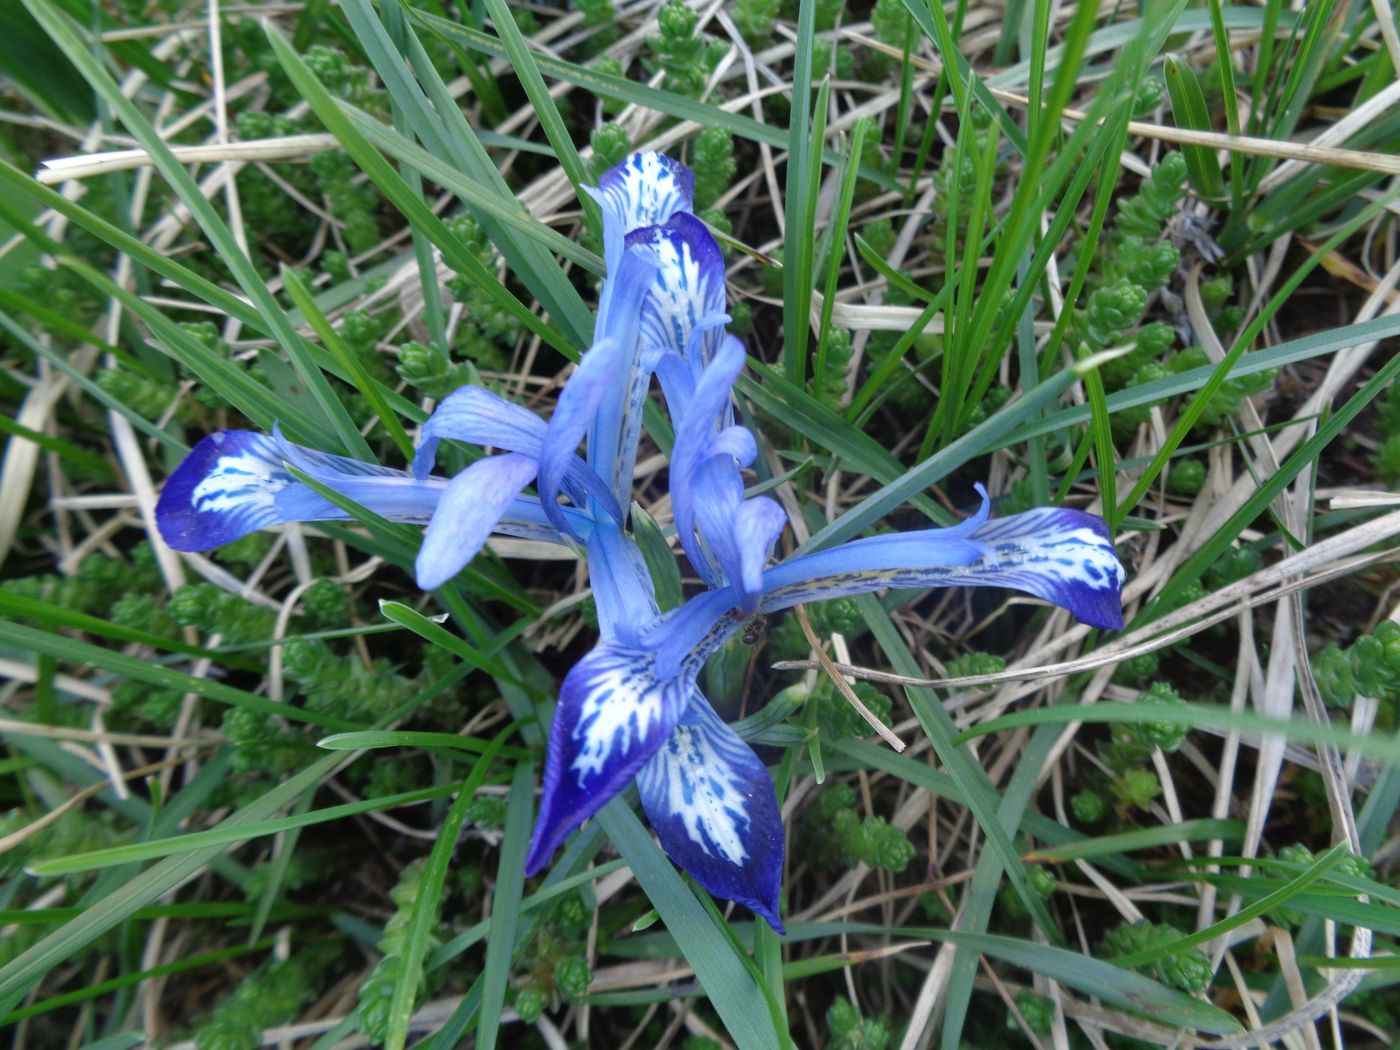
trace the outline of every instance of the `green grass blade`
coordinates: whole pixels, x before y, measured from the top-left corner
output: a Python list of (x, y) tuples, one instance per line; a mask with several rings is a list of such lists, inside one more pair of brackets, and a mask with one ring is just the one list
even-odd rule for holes
[(340, 718), (277, 702), (225, 684), (174, 670), (126, 654), (0, 619), (0, 641), (27, 651), (84, 667), (100, 669), (119, 676), (145, 682), (162, 689), (190, 692), (208, 699), (262, 713), (333, 729), (360, 728)]
[(653, 841), (650, 834), (620, 798), (607, 805), (596, 818), (625, 859), (686, 958), (739, 1050), (779, 1050), (786, 1039), (773, 1029), (769, 1008), (751, 971), (737, 955), (734, 945), (718, 928)]
[[(453, 98), (419, 40), (406, 24), (403, 36), (408, 58), (400, 54), (368, 0), (347, 0), (341, 6), (365, 51), (395, 102), (403, 109), (414, 135), (439, 159), (457, 167), (462, 173), (506, 207), (519, 208), (514, 194), (484, 147), (484, 134), (478, 134), (464, 116), (461, 105)], [(594, 316), (555, 261), (535, 243), (521, 237), (510, 227), (499, 224), (490, 212), (475, 209), (470, 200), (467, 204), (510, 266), (511, 272), (543, 305), (568, 338), (567, 356), (572, 357), (591, 343)], [(422, 13), (414, 7), (406, 7), (403, 13), (417, 21)]]
[(554, 150), (555, 156), (573, 187), (591, 231), (598, 237), (602, 234), (601, 213), (597, 204), (582, 190), (582, 186), (591, 180), (527, 45), (505, 0), (484, 0), (498, 37), (506, 50), (512, 68), (533, 108), (535, 116)]
[(499, 279), (454, 237), (443, 223), (366, 140), (282, 35), (269, 24), (266, 30), (273, 50), (284, 70), (322, 123), (337, 139), (376, 186), (404, 215), (413, 227), (422, 231), (442, 253), (445, 261), (466, 276), (491, 297), (492, 301), (531, 332), (562, 352), (569, 344), (563, 335), (539, 318), (502, 285)]
[[(1213, 126), (1203, 92), (1193, 70), (1183, 58), (1173, 55), (1167, 57), (1164, 64), (1165, 81), (1174, 119), (1179, 128), (1197, 131), (1213, 131)], [(1215, 151), (1206, 147), (1183, 145), (1181, 150), (1186, 162), (1189, 181), (1198, 194), (1207, 198), (1221, 198), (1224, 193), (1224, 179)]]
[[(141, 907), (150, 904), (200, 871), (232, 845), (225, 842), (172, 856), (130, 880), (84, 910), (82, 914), (0, 967), (0, 999), (25, 990), (53, 969), (75, 956), (82, 948), (117, 925)], [(343, 756), (331, 755), (317, 761), (223, 821), (221, 827), (236, 828), (265, 819), (290, 804), (303, 793), (313, 789), (345, 761)]]
[(1176, 1029), (1192, 1029), (1209, 1034), (1224, 1035), (1242, 1031), (1242, 1026), (1231, 1015), (1211, 1004), (1166, 987), (1158, 982), (1107, 963), (1064, 949), (1005, 936), (948, 931), (939, 934), (940, 938), (988, 956), (1043, 975), (1086, 994), (1148, 1017), (1159, 1024)]
[[(815, 134), (811, 95), (816, 6), (816, 0), (799, 0), (792, 77), (792, 91), (787, 146), (788, 151), (784, 208), (783, 331), (783, 375), (790, 384), (802, 388), (806, 381), (806, 358), (811, 290), (816, 187), (821, 167), (819, 157), (824, 141)], [(815, 122), (825, 129), (825, 105), (820, 103)], [(825, 103), (828, 82), (824, 80), (820, 102)]]
[(396, 413), (391, 409), (382, 395), (380, 386), (372, 379), (362, 363), (353, 355), (320, 309), (310, 289), (296, 271), (284, 266), (282, 270), (283, 284), (288, 294), (330, 354), (350, 377), (354, 385), (366, 399), (405, 460), (410, 461), (414, 458), (414, 446)]
[(157, 169), (178, 195), (266, 323), (293, 364), (315, 402), (333, 426), (341, 448), (362, 459), (373, 459), (370, 450), (323, 374), (306, 353), (299, 336), (251, 260), (239, 246), (235, 236), (154, 127), (100, 65), (76, 26), (48, 0), (24, 0), (24, 4), (148, 153)]
[(1035, 850), (1025, 858), (1032, 863), (1066, 863), (1070, 861), (1124, 853), (1187, 842), (1221, 840), (1233, 842), (1241, 840), (1245, 827), (1240, 821), (1231, 819), (1196, 819), (1168, 825), (1140, 828)]
[[(471, 805), (503, 743), (516, 728), (512, 725), (497, 735), (474, 765), (442, 823), (423, 872), (404, 935), (397, 974), (388, 1009), (384, 1040), (387, 1050), (400, 1050), (404, 1047), (417, 994), (423, 979), (423, 963), (437, 923), (443, 888), (454, 851)], [(510, 819), (518, 809), (523, 809), (528, 819), (532, 773), (529, 763), (521, 763), (514, 778), (519, 782), (522, 769), (526, 775), (524, 800), (519, 799), (513, 785), (507, 821), (507, 837), (510, 833)], [(510, 887), (498, 880), (496, 902), (513, 916), (520, 900), (517, 877), (515, 901), (510, 900)], [(507, 934), (503, 939), (508, 945), (514, 938)], [(508, 849), (503, 847), (503, 867)], [(483, 1035), (479, 1045), (487, 1045)]]
[(445, 797), (454, 791), (454, 785), (446, 784), (349, 803), (280, 818), (220, 826), (214, 829), (38, 861), (29, 866), (31, 873), (43, 877), (107, 868), (201, 850), (210, 846), (227, 845), (313, 825), (328, 823), (366, 813)]
[(1315, 269), (1328, 254), (1383, 209), (1400, 193), (1398, 189), (1368, 205), (1347, 221), (1285, 281), (1266, 306), (1237, 338), (1235, 343), (1216, 367), (1210, 378), (1184, 407), (1174, 427), (1119, 509), (1120, 514), (1130, 513), (1154, 482), (1208, 406), (1210, 400), (1224, 383), (1231, 369), (1281, 307), (1287, 302), (1304, 278)]
[[(719, 126), (744, 139), (783, 148), (788, 146), (788, 136), (785, 131), (754, 119), (674, 93), (535, 52), (534, 61), (541, 73), (578, 86), (600, 97), (637, 105), (681, 120), (692, 121), (704, 126)], [(495, 36), (411, 8), (410, 15), (425, 27), (447, 39), (483, 53), (503, 58), (508, 57), (504, 47)], [(886, 190), (903, 190), (889, 175), (862, 166), (861, 177)], [(841, 155), (835, 149), (825, 149), (821, 154), (824, 164), (835, 166), (841, 163)]]
[(482, 998), (476, 1045), (484, 1050), (494, 1050), (509, 978), (523, 892), (524, 868), (531, 827), (534, 775), (532, 763), (522, 762), (516, 767), (508, 798), (507, 814), (504, 828), (482, 978)]

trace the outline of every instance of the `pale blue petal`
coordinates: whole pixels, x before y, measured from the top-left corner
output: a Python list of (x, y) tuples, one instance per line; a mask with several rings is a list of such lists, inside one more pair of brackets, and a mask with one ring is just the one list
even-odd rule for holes
[(650, 375), (642, 366), (639, 341), (640, 305), (655, 272), (654, 254), (645, 246), (625, 249), (618, 264), (611, 265), (602, 289), (592, 355), (600, 344), (614, 342), (617, 348), (604, 396), (599, 399), (589, 422), (588, 462), (599, 476), (607, 480), (616, 502), (624, 507), (630, 500), (633, 469)]
[(742, 343), (729, 336), (704, 372), (678, 422), (670, 466), (670, 488), (673, 514), (679, 539), (694, 569), (711, 585), (718, 583), (716, 568), (704, 555), (694, 532), (696, 507), (694, 489), (694, 473), (700, 462), (711, 454), (711, 446), (728, 408), (731, 388), (746, 359)]
[(744, 487), (737, 463), (730, 455), (710, 456), (698, 466), (691, 480), (700, 536), (722, 570), (725, 582), (735, 587), (743, 598), (741, 609), (752, 610), (754, 596), (762, 589), (764, 568), (788, 518), (776, 502), (764, 496), (744, 501)]
[(640, 228), (665, 224), (678, 212), (690, 212), (693, 208), (694, 177), (683, 164), (655, 151), (645, 151), (631, 154), (603, 174), (599, 181), (599, 194), (615, 208), (625, 234)]
[(157, 525), (166, 543), (176, 550), (206, 550), (226, 544), (259, 529), (294, 521), (347, 520), (351, 516), (298, 481), (284, 466), (288, 462), (356, 502), (393, 521), (425, 522), (432, 514), (447, 484), (443, 479), (416, 479), (410, 474), (293, 445), (274, 436), (248, 431), (219, 431), (202, 439), (166, 481), (156, 508)]
[[(520, 496), (515, 499), (497, 524), (495, 531), (503, 535), (565, 545), (566, 540), (545, 513), (536, 496)], [(576, 535), (586, 538), (591, 534), (594, 523), (587, 515), (566, 506), (564, 513)]]
[[(416, 476), (426, 477), (432, 468), (441, 439), (450, 439), (521, 454), (539, 460), (549, 426), (534, 413), (481, 387), (467, 386), (455, 391), (442, 401), (422, 428), (413, 466)], [(618, 521), (621, 513), (607, 486), (578, 456), (567, 457), (561, 488), (581, 508), (592, 497), (604, 513)]]
[(532, 875), (546, 863), (566, 836), (627, 786), (646, 761), (665, 743), (685, 707), (691, 680), (683, 676), (658, 677), (652, 653), (605, 642), (579, 661), (565, 678), (549, 737), (540, 810), (529, 850), (525, 871)]
[(414, 473), (423, 478), (431, 472), (440, 440), (448, 438), (480, 446), (520, 453), (537, 459), (547, 426), (544, 420), (524, 407), (505, 400), (487, 389), (469, 385), (457, 389), (440, 402), (421, 430), (413, 464)]
[(766, 768), (748, 745), (717, 717), (698, 690), (692, 689), (686, 710), (665, 744), (641, 769), (636, 778), (643, 805), (666, 853), (712, 895), (741, 903), (765, 919), (776, 931), (784, 932), (778, 911), (784, 852), (783, 826), (774, 788)]
[(615, 340), (607, 339), (595, 344), (583, 357), (577, 369), (561, 391), (539, 458), (539, 491), (542, 504), (557, 528), (565, 532), (568, 527), (557, 501), (569, 463), (575, 458), (575, 450), (596, 419), (600, 405), (608, 393), (610, 384), (614, 386), (624, 364), (622, 348)]
[(511, 509), (522, 489), (534, 479), (537, 467), (533, 459), (513, 452), (482, 458), (452, 479), (425, 533), (415, 566), (418, 585), (426, 590), (437, 588), (457, 574), (480, 550), (507, 510)]
[(619, 641), (628, 646), (638, 647), (641, 627), (655, 619), (659, 612), (650, 574), (636, 542), (622, 533), (620, 529), (606, 525), (593, 530), (587, 545), (589, 577), (595, 600), (601, 634), (606, 641)]

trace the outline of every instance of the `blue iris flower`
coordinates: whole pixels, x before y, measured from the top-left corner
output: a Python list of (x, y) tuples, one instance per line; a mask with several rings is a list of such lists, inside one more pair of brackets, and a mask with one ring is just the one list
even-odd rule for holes
[[(992, 520), (984, 490), (980, 511), (954, 527), (875, 536), (770, 563), (787, 516), (768, 496), (746, 497), (743, 472), (756, 459), (756, 439), (734, 420), (731, 391), (745, 361), (744, 347), (726, 332), (724, 261), (707, 227), (693, 215), (692, 174), (667, 156), (635, 153), (605, 174), (592, 194), (603, 208), (606, 267), (593, 343), (568, 381), (549, 422), (478, 387), (465, 387), (445, 399), (423, 427), (412, 470), (398, 471), (300, 447), (274, 435), (229, 430), (204, 438), (168, 480), (157, 510), (162, 535), (176, 550), (208, 549), (273, 524), (348, 517), (288, 471), (288, 465), (388, 519), (428, 524), (415, 568), (421, 587), (439, 587), (471, 560), (493, 533), (571, 544), (586, 551), (601, 640), (565, 677), (549, 735), (541, 805), (526, 864), (530, 874), (543, 867), (567, 835), (633, 782), (665, 852), (712, 894), (744, 904), (781, 931), (778, 902), (785, 840), (773, 783), (758, 756), (713, 710), (696, 683), (705, 660), (752, 617), (809, 602), (876, 591), (962, 585), (1018, 588), (1065, 608), (1093, 627), (1120, 628), (1123, 573), (1103, 520), (1080, 511), (1048, 507)], [(668, 481), (677, 539), (704, 588), (675, 610), (658, 610), (652, 578), (626, 523), (643, 409), (655, 375), (676, 431)], [(450, 479), (432, 474), (437, 446), (445, 438), (497, 449)]]

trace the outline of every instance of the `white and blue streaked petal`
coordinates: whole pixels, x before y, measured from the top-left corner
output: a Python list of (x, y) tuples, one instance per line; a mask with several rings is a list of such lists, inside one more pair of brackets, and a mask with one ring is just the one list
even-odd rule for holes
[[(467, 386), (455, 391), (441, 402), (422, 428), (413, 464), (414, 474), (425, 478), (432, 469), (440, 442), (446, 438), (517, 453), (539, 460), (548, 430), (546, 422), (529, 410), (514, 404), (481, 387)], [(620, 512), (607, 487), (578, 456), (570, 456), (561, 486), (578, 507), (584, 506), (588, 498), (596, 500), (604, 512), (615, 520), (620, 520)]]
[(964, 524), (951, 529), (888, 535), (852, 541), (838, 547), (789, 560), (765, 573), (762, 611), (778, 611), (799, 603), (870, 592), (879, 589), (918, 589), (947, 586), (1006, 587), (1024, 591), (1062, 607), (1090, 626), (1117, 629), (1122, 627), (1121, 590), (1125, 575), (1103, 520), (1092, 514), (1060, 508), (1044, 508), (984, 522), (967, 532)]
[(624, 234), (640, 228), (665, 224), (678, 212), (693, 211), (694, 175), (681, 163), (654, 151), (631, 153), (599, 178), (599, 193), (617, 210)]
[(277, 495), (296, 482), (283, 465), (285, 459), (276, 439), (269, 435), (246, 431), (220, 431), (201, 440), (167, 480), (156, 509), (158, 527), (166, 543), (175, 550), (196, 551), (220, 546), (254, 531), (285, 521), (275, 506)]
[(692, 680), (684, 675), (661, 677), (656, 674), (654, 654), (615, 643), (603, 643), (577, 663), (565, 677), (549, 738), (540, 810), (526, 861), (526, 874), (533, 874), (545, 864), (566, 836), (626, 787), (641, 768), (667, 740), (684, 710)]
[(698, 690), (693, 690), (684, 714), (663, 747), (641, 768), (637, 781), (643, 805), (666, 853), (711, 894), (746, 905), (780, 933), (779, 903), (784, 851), (783, 826), (774, 788), (766, 768), (747, 744), (718, 718)]
[(1080, 621), (1096, 627), (1118, 629), (1123, 626), (1121, 592), (1126, 578), (1106, 524), (1101, 517), (1078, 510), (1048, 507), (990, 520), (968, 535), (991, 550), (990, 557), (956, 571), (954, 585), (1001, 586), (1025, 591), (1072, 612)]
[(284, 465), (288, 463), (376, 513), (396, 521), (427, 522), (447, 486), (444, 478), (417, 479), (409, 473), (307, 449), (269, 434), (234, 430), (217, 432), (202, 439), (166, 481), (156, 508), (157, 525), (166, 543), (175, 550), (193, 551), (212, 549), (263, 528), (296, 521), (348, 520), (350, 515), (297, 480)]
[(696, 379), (724, 338), (720, 326), (729, 320), (724, 312), (726, 296), (724, 262), (720, 249), (704, 223), (689, 213), (678, 213), (666, 225), (632, 233), (627, 243), (648, 243), (656, 255), (657, 269), (649, 292), (642, 305), (641, 340), (643, 347), (664, 346), (686, 359)]
[(427, 528), (415, 565), (418, 585), (426, 590), (435, 589), (450, 579), (475, 557), (507, 511), (514, 505), (522, 489), (534, 479), (538, 466), (533, 459), (515, 452), (480, 459), (453, 478)]

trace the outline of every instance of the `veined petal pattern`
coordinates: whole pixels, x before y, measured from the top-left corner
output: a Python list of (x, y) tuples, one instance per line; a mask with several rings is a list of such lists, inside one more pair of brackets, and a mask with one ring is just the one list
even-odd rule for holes
[(576, 664), (564, 680), (549, 738), (540, 810), (527, 857), (527, 873), (538, 871), (572, 830), (589, 818), (626, 786), (669, 737), (684, 709), (692, 682), (684, 675), (658, 676), (653, 652), (604, 642)]
[(779, 807), (768, 771), (749, 745), (716, 715), (699, 690), (692, 690), (685, 712), (668, 739), (636, 777), (643, 805), (665, 851), (712, 894), (745, 905), (783, 933), (778, 904), (784, 852), (784, 835)]

